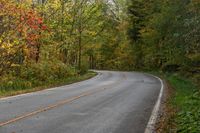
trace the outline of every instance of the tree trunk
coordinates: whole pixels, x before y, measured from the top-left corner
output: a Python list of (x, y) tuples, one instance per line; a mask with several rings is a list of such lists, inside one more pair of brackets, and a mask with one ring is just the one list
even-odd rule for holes
[(82, 57), (82, 32), (80, 30), (79, 34), (79, 38), (78, 42), (79, 50), (78, 55), (79, 53), (78, 58), (78, 69), (80, 70), (81, 69), (81, 65), (82, 61), (81, 63)]

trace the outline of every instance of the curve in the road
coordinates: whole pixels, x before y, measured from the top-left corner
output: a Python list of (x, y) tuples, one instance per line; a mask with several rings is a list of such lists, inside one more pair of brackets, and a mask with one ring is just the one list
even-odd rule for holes
[(99, 75), (91, 79), (81, 82), (69, 85), (63, 86), (41, 91), (8, 98), (0, 99), (0, 133), (20, 132), (31, 133), (108, 133), (143, 133), (145, 130), (153, 109), (161, 90), (161, 83), (157, 78), (150, 75), (134, 72), (124, 72), (102, 71), (98, 71)]

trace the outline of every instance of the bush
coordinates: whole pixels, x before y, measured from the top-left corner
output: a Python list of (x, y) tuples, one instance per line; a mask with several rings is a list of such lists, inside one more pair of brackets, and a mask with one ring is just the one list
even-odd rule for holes
[(167, 78), (170, 82), (170, 83), (176, 91), (176, 93), (172, 99), (172, 104), (177, 111), (177, 113), (171, 118), (174, 120), (176, 127), (176, 132), (187, 133), (199, 133), (200, 131), (200, 119), (199, 121), (200, 115), (200, 96), (199, 87), (197, 86), (191, 81), (187, 78), (184, 78), (177, 75), (178, 76), (168, 76)]
[[(35, 87), (42, 86), (56, 82), (60, 81), (67, 78), (76, 76), (79, 74), (78, 73), (75, 68), (72, 67), (67, 65), (60, 62), (40, 62), (42, 63), (28, 65), (24, 66), (20, 66), (16, 71), (8, 73), (10, 74), (4, 75), (4, 78), (0, 79), (0, 91), (4, 91), (19, 90), (29, 89)], [(85, 69), (82, 69), (82, 73), (85, 73)]]
[(23, 79), (32, 80), (37, 80), (44, 81), (60, 79), (72, 76), (76, 76), (77, 74), (75, 68), (66, 65), (62, 63), (57, 63), (46, 62), (38, 64), (33, 64), (30, 66), (25, 66), (21, 68), (21, 73), (20, 77)]
[(186, 99), (187, 99), (184, 104), (184, 106), (188, 109), (185, 109), (178, 113), (176, 120), (177, 124), (178, 132), (193, 132), (195, 133), (200, 132), (200, 119), (199, 121), (200, 115), (200, 108), (199, 110), (200, 104), (200, 94), (199, 92), (195, 92), (194, 94), (185, 98)]
[(86, 64), (82, 64), (80, 69), (78, 73), (78, 74), (82, 75), (88, 72), (89, 66)]
[(177, 72), (179, 70), (180, 66), (176, 64), (166, 64), (168, 65), (164, 65), (162, 68), (162, 71), (165, 72)]

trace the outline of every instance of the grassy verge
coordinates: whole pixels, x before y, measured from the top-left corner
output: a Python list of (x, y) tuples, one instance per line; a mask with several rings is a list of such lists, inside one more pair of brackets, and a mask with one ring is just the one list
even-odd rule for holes
[[(30, 82), (24, 81), (15, 81), (14, 86), (15, 84), (15, 88), (11, 87), (14, 85), (9, 85), (11, 86), (8, 90), (8, 88), (5, 89), (3, 85), (0, 85), (0, 98), (8, 96), (11, 96), (26, 93), (38, 91), (43, 90), (48, 88), (60, 86), (70, 84), (84, 80), (94, 77), (97, 73), (89, 71), (88, 73), (78, 76), (71, 76), (67, 78), (63, 78), (55, 80), (53, 80), (46, 82), (42, 82), (41, 80), (41, 83), (37, 85), (33, 86), (30, 86), (26, 85)], [(9, 83), (12, 84), (14, 83)]]
[(175, 94), (173, 94), (171, 98), (169, 103), (176, 111), (175, 115), (171, 116), (170, 121), (172, 122), (168, 124), (174, 124), (176, 129), (170, 130), (174, 132), (187, 133), (200, 133), (200, 94), (198, 86), (196, 86), (193, 82), (188, 79), (186, 79), (177, 75), (176, 76), (172, 75), (166, 75), (165, 77), (169, 82), (172, 87), (173, 87)]
[(186, 78), (183, 76), (178, 75), (180, 74), (166, 74), (158, 72), (151, 72), (152, 74), (157, 75), (161, 77), (166, 80), (167, 84), (167, 90), (164, 92), (168, 95), (164, 102), (162, 113), (162, 115), (160, 119), (157, 127), (159, 132), (162, 133), (200, 133), (200, 87), (196, 84), (192, 78)]

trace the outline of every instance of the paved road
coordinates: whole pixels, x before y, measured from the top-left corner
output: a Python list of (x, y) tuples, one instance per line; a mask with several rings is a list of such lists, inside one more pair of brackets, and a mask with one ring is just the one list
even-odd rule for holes
[(51, 89), (10, 98), (0, 100), (0, 133), (143, 133), (147, 124), (153, 108), (155, 104), (160, 91), (161, 85), (160, 81), (152, 76), (134, 72), (123, 72), (99, 71), (99, 75), (89, 80), (65, 86), (54, 88)]

